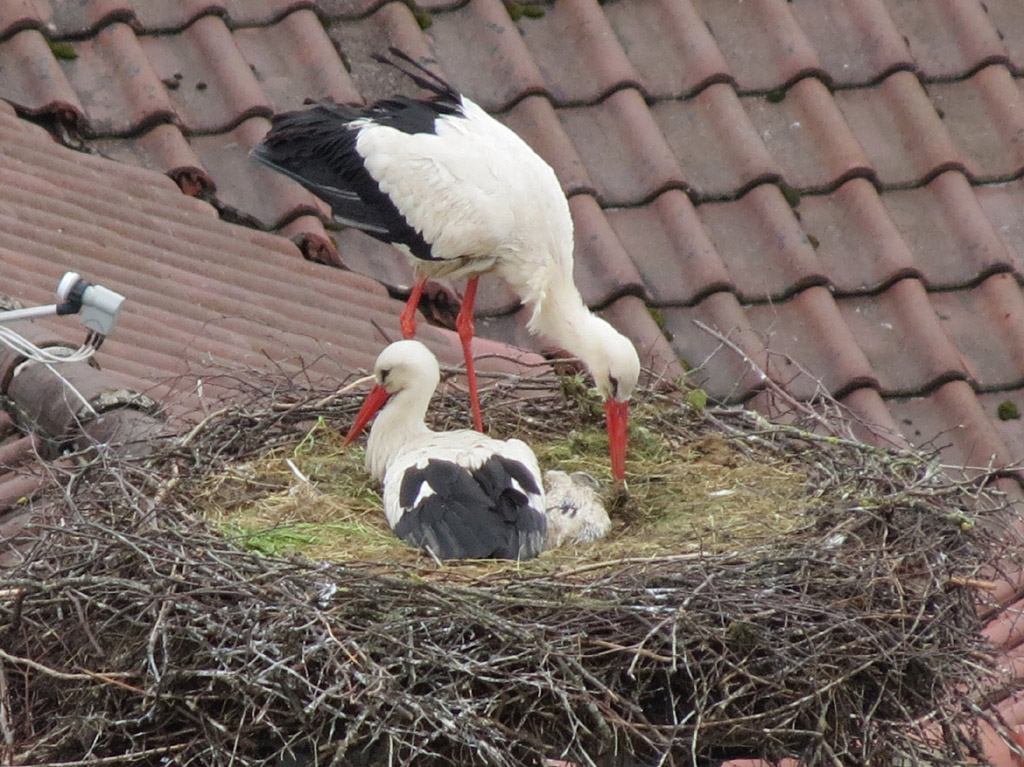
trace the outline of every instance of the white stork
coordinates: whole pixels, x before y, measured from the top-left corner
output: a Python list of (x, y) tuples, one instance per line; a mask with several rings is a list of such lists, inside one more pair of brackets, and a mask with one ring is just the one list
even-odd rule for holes
[(400, 50), (390, 52), (415, 70), (381, 57), (377, 60), (396, 67), (433, 96), (423, 101), (397, 96), (362, 107), (322, 101), (309, 109), (275, 115), (271, 130), (252, 153), (258, 161), (294, 179), (332, 206), (333, 218), (399, 248), (410, 260), (418, 276), (400, 320), (404, 339), (415, 334), (415, 314), (426, 279), (447, 276), (469, 278), (456, 324), (463, 347), (475, 429), (483, 431), (471, 345), (474, 332), (473, 308), (479, 275), (492, 271), (501, 276), (532, 311), (527, 327), (577, 356), (589, 368), (605, 406), (613, 476), (624, 479), (628, 408), (640, 371), (639, 359), (634, 344), (586, 307), (573, 281), (573, 224), (568, 203), (552, 168), (517, 135)]
[(440, 378), (437, 360), (424, 345), (412, 339), (392, 343), (379, 354), (374, 369), (375, 386), (368, 395), (343, 444), (351, 444), (377, 411), (381, 411), (371, 428), (366, 451), (366, 468), (375, 478), (383, 480), (383, 502), (388, 523), (398, 537), (443, 559), (464, 558), (500, 558), (524, 560), (537, 556), (543, 548), (546, 530), (545, 499), (538, 462), (529, 446), (517, 439), (500, 441), (471, 430), (434, 432), (423, 423), (427, 407)]

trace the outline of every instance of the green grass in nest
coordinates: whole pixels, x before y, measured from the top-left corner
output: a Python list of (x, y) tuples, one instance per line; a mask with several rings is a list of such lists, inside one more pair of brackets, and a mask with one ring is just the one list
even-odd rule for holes
[[(524, 566), (539, 568), (628, 557), (732, 549), (772, 539), (805, 523), (811, 502), (807, 479), (799, 464), (773, 453), (755, 455), (715, 431), (690, 439), (671, 428), (662, 433), (642, 424), (655, 422), (668, 410), (677, 421), (685, 410), (676, 401), (662, 400), (636, 405), (631, 421), (627, 470), (628, 493), (616, 492), (610, 480), (607, 437), (599, 414), (583, 406), (575, 427), (565, 437), (534, 431), (528, 418), (516, 423), (507, 434), (491, 433), (500, 438), (518, 437), (532, 444), (543, 470), (586, 471), (605, 484), (605, 502), (613, 521), (613, 530), (602, 542), (562, 548)], [(251, 549), (273, 556), (301, 555), (313, 559), (416, 563), (425, 556), (398, 540), (387, 526), (377, 483), (364, 471), (362, 446), (342, 449), (342, 433), (321, 418), (291, 445), (275, 448), (254, 460), (229, 465), (203, 482), (198, 504), (228, 537)], [(687, 417), (698, 421), (702, 417), (690, 409)], [(309, 481), (301, 480), (289, 462)]]

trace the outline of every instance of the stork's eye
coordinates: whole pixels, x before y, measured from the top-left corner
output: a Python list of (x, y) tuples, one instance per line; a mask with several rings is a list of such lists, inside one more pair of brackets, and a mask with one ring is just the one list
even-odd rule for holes
[(388, 377), (392, 371), (389, 369), (383, 369), (379, 371), (379, 378), (381, 384), (385, 383)]

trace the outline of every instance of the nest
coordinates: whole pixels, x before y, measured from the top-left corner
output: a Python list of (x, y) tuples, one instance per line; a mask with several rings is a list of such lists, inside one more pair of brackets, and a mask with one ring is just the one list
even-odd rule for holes
[[(681, 392), (642, 392), (637, 420), (682, 443), (714, 437), (755, 461), (799, 464), (807, 481), (801, 523), (760, 542), (668, 552), (624, 548), (602, 558), (540, 558), (534, 568), (506, 563), (438, 566), (422, 557), (335, 562), (262, 555), (223, 533), (198, 512), (214, 478), (245, 462), (301, 442), (320, 419), (347, 425), (358, 406), (359, 395), (319, 391), (268, 378), (249, 378), (238, 403), (211, 414), (186, 435), (131, 461), (104, 452), (66, 480), (63, 521), (35, 528), (22, 562), (5, 574), (0, 591), (0, 756), (14, 764), (337, 765), (550, 765), (557, 759), (582, 765), (711, 764), (733, 757), (796, 758), (807, 765), (960, 765), (982, 761), (976, 728), (995, 667), (980, 633), (977, 587), (1000, 535), (1003, 499), (945, 476), (928, 457), (870, 447), (842, 438), (774, 424), (746, 411), (683, 406)], [(549, 380), (504, 388), (486, 405), (491, 419), (532, 440), (564, 440), (567, 431), (601, 428), (590, 401)], [(464, 397), (447, 393), (435, 400), (434, 416), (442, 427), (464, 418)], [(628, 500), (612, 498), (612, 514), (627, 517), (626, 530), (650, 523)]]

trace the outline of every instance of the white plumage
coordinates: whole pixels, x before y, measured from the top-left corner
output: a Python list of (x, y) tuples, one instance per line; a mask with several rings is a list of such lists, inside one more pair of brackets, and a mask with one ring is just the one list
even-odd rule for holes
[(378, 356), (373, 373), (377, 381), (344, 442), (349, 445), (379, 409), (366, 448), (366, 470), (382, 481), (385, 512), (390, 526), (401, 539), (433, 553), (439, 559), (468, 558), (530, 559), (542, 550), (546, 527), (544, 492), (539, 467), (532, 451), (522, 440), (495, 440), (471, 430), (433, 432), (423, 421), (431, 397), (440, 379), (436, 357), (418, 341), (406, 340), (391, 344)]
[(406, 55), (392, 49), (392, 54), (416, 69), (397, 67), (434, 96), (426, 101), (397, 96), (364, 107), (322, 102), (309, 109), (275, 116), (272, 129), (252, 154), (261, 162), (293, 178), (331, 205), (334, 217), (402, 250), (411, 260), (418, 276), (401, 320), (403, 336), (410, 339), (415, 333), (415, 313), (426, 277), (456, 276), (469, 278), (456, 325), (464, 348), (475, 427), (483, 431), (472, 355), (473, 311), (478, 276), (491, 271), (501, 276), (531, 311), (527, 329), (547, 338), (579, 357), (588, 368), (605, 403), (614, 476), (624, 478), (627, 409), (639, 376), (640, 362), (634, 344), (586, 307), (573, 281), (573, 226), (568, 203), (552, 168), (513, 132)]

